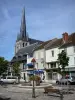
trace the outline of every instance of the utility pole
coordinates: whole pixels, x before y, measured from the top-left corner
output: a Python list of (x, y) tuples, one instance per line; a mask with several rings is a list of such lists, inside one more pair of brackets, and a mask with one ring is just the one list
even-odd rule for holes
[(35, 98), (35, 91), (34, 80), (34, 69), (36, 60), (33, 58), (31, 61), (33, 65), (33, 83), (32, 94), (32, 98)]

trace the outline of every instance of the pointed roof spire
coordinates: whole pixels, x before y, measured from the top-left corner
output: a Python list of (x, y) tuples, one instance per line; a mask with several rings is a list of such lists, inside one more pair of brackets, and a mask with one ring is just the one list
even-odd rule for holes
[(28, 41), (26, 30), (26, 26), (25, 13), (25, 6), (22, 11), (22, 15), (21, 24), (20, 31), (21, 39), (27, 41)]

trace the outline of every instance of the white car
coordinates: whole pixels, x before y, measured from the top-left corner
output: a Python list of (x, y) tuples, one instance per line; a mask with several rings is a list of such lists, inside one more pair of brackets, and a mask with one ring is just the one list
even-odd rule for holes
[(66, 83), (70, 84), (75, 83), (75, 76), (70, 76), (62, 78), (61, 79), (56, 81), (57, 84), (68, 84)]
[(18, 83), (18, 77), (14, 76), (7, 76), (5, 77), (1, 77), (1, 81), (4, 83)]

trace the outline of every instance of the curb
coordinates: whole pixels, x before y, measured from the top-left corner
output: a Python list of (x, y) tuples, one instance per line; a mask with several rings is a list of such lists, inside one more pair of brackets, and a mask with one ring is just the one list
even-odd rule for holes
[[(39, 89), (47, 87), (52, 86), (52, 84), (47, 84), (49, 85), (39, 86), (35, 86), (36, 89)], [(21, 85), (17, 85), (17, 87), (22, 88), (27, 88), (32, 89), (34, 87), (32, 86), (23, 86), (20, 84)]]

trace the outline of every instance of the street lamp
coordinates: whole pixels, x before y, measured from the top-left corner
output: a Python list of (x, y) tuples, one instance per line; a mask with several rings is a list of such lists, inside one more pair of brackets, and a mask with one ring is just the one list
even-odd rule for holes
[(31, 61), (33, 65), (33, 83), (32, 94), (32, 98), (35, 98), (35, 91), (34, 80), (34, 69), (36, 60), (33, 58)]

